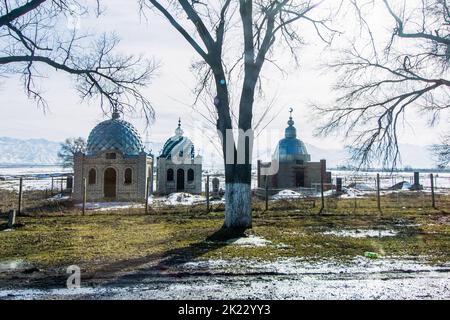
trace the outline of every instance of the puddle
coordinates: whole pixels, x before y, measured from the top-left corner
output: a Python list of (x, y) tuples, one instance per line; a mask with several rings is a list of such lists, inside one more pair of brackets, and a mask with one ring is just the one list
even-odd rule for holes
[(329, 235), (341, 237), (361, 238), (376, 237), (393, 237), (399, 234), (397, 232), (393, 230), (385, 230), (363, 229), (350, 229), (348, 230), (344, 230), (328, 231), (322, 233), (325, 235)]

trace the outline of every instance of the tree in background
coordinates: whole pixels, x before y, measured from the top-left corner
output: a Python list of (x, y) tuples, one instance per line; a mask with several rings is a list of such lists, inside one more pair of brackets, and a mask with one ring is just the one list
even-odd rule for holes
[(443, 137), (440, 144), (434, 144), (431, 148), (434, 155), (436, 159), (436, 162), (438, 166), (438, 168), (443, 169), (447, 167), (450, 163), (450, 135), (448, 135)]
[(137, 56), (119, 54), (114, 51), (119, 41), (116, 36), (104, 34), (95, 39), (91, 36), (80, 32), (76, 21), (94, 12), (98, 17), (102, 12), (100, 1), (76, 0), (1, 0), (0, 5), (0, 73), (4, 76), (17, 75), (21, 77), (26, 94), (37, 102), (39, 107), (47, 108), (47, 103), (42, 94), (38, 84), (46, 74), (52, 70), (62, 71), (72, 76), (75, 82), (75, 87), (82, 100), (99, 99), (103, 111), (109, 111), (113, 105), (124, 111), (143, 111), (147, 120), (153, 118), (154, 112), (150, 103), (140, 92), (149, 82), (156, 67), (154, 63)]
[(74, 157), (75, 153), (80, 152), (85, 152), (86, 146), (86, 141), (81, 136), (77, 138), (67, 138), (61, 145), (60, 150), (57, 155), (61, 161), (63, 168), (73, 168), (74, 164)]
[[(435, 125), (440, 118), (449, 116), (450, 80), (448, 76), (448, 69), (450, 58), (450, 10), (446, 0), (371, 1), (351, 1), (356, 16), (359, 22), (359, 32), (335, 62), (330, 64), (331, 69), (338, 72), (340, 76), (335, 87), (340, 96), (332, 107), (318, 107), (319, 115), (327, 117), (318, 134), (326, 135), (343, 132), (351, 146), (353, 160), (362, 165), (370, 165), (372, 161), (381, 159), (384, 166), (394, 167), (401, 161), (398, 146), (399, 129), (405, 125), (412, 114), (418, 117), (429, 117), (429, 125)], [(377, 7), (385, 12), (389, 25), (381, 24), (378, 18), (375, 22), (372, 16)], [(388, 27), (392, 32), (385, 34)]]
[[(221, 140), (222, 151), (224, 158), (226, 188), (225, 199), (225, 230), (238, 231), (251, 227), (252, 222), (251, 211), (251, 166), (253, 137), (252, 124), (255, 94), (261, 88), (263, 67), (267, 62), (276, 65), (274, 55), (289, 52), (297, 63), (298, 49), (304, 45), (303, 37), (307, 33), (316, 33), (318, 38), (328, 43), (335, 32), (327, 26), (328, 19), (319, 17), (324, 13), (317, 9), (321, 1), (261, 0), (250, 1), (246, 0), (235, 1), (229, 0), (203, 1), (180, 0), (176, 1), (139, 0), (145, 15), (149, 10), (162, 14), (174, 29), (182, 36), (198, 55), (200, 60), (193, 64), (193, 71), (200, 76), (196, 90), (198, 95), (211, 93), (210, 105), (214, 107), (215, 124)], [(231, 86), (240, 87), (238, 96), (231, 96)], [(233, 124), (233, 116), (238, 120)]]

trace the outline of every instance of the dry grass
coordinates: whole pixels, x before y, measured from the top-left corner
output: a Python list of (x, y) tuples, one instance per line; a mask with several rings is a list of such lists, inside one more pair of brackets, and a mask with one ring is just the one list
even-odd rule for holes
[[(255, 211), (253, 228), (250, 232), (271, 241), (270, 245), (262, 247), (243, 247), (209, 242), (204, 240), (222, 226), (223, 212), (204, 213), (204, 208), (175, 207), (154, 211), (149, 215), (145, 215), (142, 209), (138, 209), (107, 212), (92, 212), (84, 216), (69, 204), (58, 204), (58, 210), (30, 210), (28, 215), (18, 219), (24, 226), (12, 231), (0, 231), (0, 262), (19, 260), (41, 267), (55, 267), (76, 264), (93, 271), (115, 263), (127, 265), (127, 261), (139, 259), (156, 259), (172, 256), (185, 261), (196, 258), (214, 259), (219, 258), (226, 259), (237, 258), (271, 260), (281, 257), (301, 257), (311, 259), (333, 258), (338, 259), (349, 259), (369, 251), (390, 256), (423, 256), (433, 263), (450, 261), (450, 215), (445, 210), (426, 207), (420, 209), (404, 207), (384, 209), (381, 214), (362, 199), (357, 200), (360, 206), (354, 211), (353, 199), (337, 201), (337, 206), (327, 209), (323, 215), (318, 215), (318, 208), (287, 210), (284, 202), (270, 204), (277, 210), (265, 212), (261, 210)], [(395, 237), (383, 237), (353, 238), (322, 234), (326, 231), (334, 231), (344, 229), (386, 229), (398, 232)], [(408, 200), (409, 205), (418, 205), (421, 199), (416, 197)], [(288, 204), (297, 208), (295, 201)]]

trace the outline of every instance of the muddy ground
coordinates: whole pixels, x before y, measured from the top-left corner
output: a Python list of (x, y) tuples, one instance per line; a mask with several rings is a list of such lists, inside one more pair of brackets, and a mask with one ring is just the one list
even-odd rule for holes
[(425, 263), (419, 258), (404, 259), (394, 258), (372, 259), (358, 257), (345, 263), (330, 260), (311, 262), (300, 259), (283, 259), (273, 262), (268, 262), (241, 260), (214, 260), (183, 263), (176, 270), (163, 268), (163, 264), (155, 265), (151, 264), (143, 266), (134, 272), (116, 273), (114, 279), (82, 279), (81, 288), (75, 289), (64, 289), (64, 279), (59, 277), (60, 287), (58, 288), (58, 278), (54, 278), (52, 288), (31, 289), (24, 287), (20, 289), (0, 289), (0, 299), (390, 299), (450, 299), (450, 264), (435, 265), (431, 266)]

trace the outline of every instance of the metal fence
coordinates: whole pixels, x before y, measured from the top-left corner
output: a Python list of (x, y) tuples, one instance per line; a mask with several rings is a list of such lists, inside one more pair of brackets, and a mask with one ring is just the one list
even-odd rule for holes
[[(416, 208), (420, 210), (427, 208), (450, 209), (450, 180), (450, 175), (428, 174), (420, 174), (420, 182), (424, 189), (412, 191), (406, 188), (414, 184), (413, 174), (397, 175), (371, 173), (348, 175), (342, 177), (338, 174), (333, 174), (331, 183), (315, 183), (309, 188), (271, 189), (264, 189), (253, 187), (253, 207), (255, 211), (276, 210), (302, 210), (354, 212), (358, 210), (387, 210), (392, 208), (403, 209)], [(62, 175), (51, 177), (28, 177), (0, 180), (0, 213), (14, 209), (19, 213), (38, 210), (46, 211), (50, 208), (63, 208), (71, 197), (73, 181), (72, 175)], [(196, 202), (192, 210), (200, 210), (204, 212), (216, 212), (223, 211), (225, 207), (224, 199), (225, 185), (223, 177), (216, 175), (210, 176), (206, 174), (203, 178), (203, 193), (204, 201)], [(143, 202), (148, 213), (149, 202)], [(161, 202), (158, 207), (162, 208), (166, 205)], [(342, 188), (338, 182), (341, 177)]]
[(361, 175), (347, 176), (342, 178), (337, 175), (333, 175), (331, 183), (322, 183), (313, 184), (311, 188), (268, 189), (260, 188), (255, 189), (255, 194), (264, 204), (264, 210), (317, 208), (318, 212), (331, 211), (351, 212), (356, 210), (365, 211), (375, 210), (380, 211), (392, 209), (406, 209), (415, 208), (421, 211), (425, 208), (444, 209), (450, 209), (450, 181), (448, 176), (440, 177), (435, 174), (420, 175), (420, 184), (415, 185), (414, 177), (409, 175), (402, 175), (394, 176), (386, 174), (384, 175), (375, 173)]
[(35, 209), (47, 206), (51, 204), (58, 204), (61, 200), (71, 198), (73, 179), (71, 175), (61, 175), (63, 176), (47, 177), (25, 177), (0, 180), (0, 212), (6, 212), (12, 209), (16, 210), (18, 214), (26, 210)]

